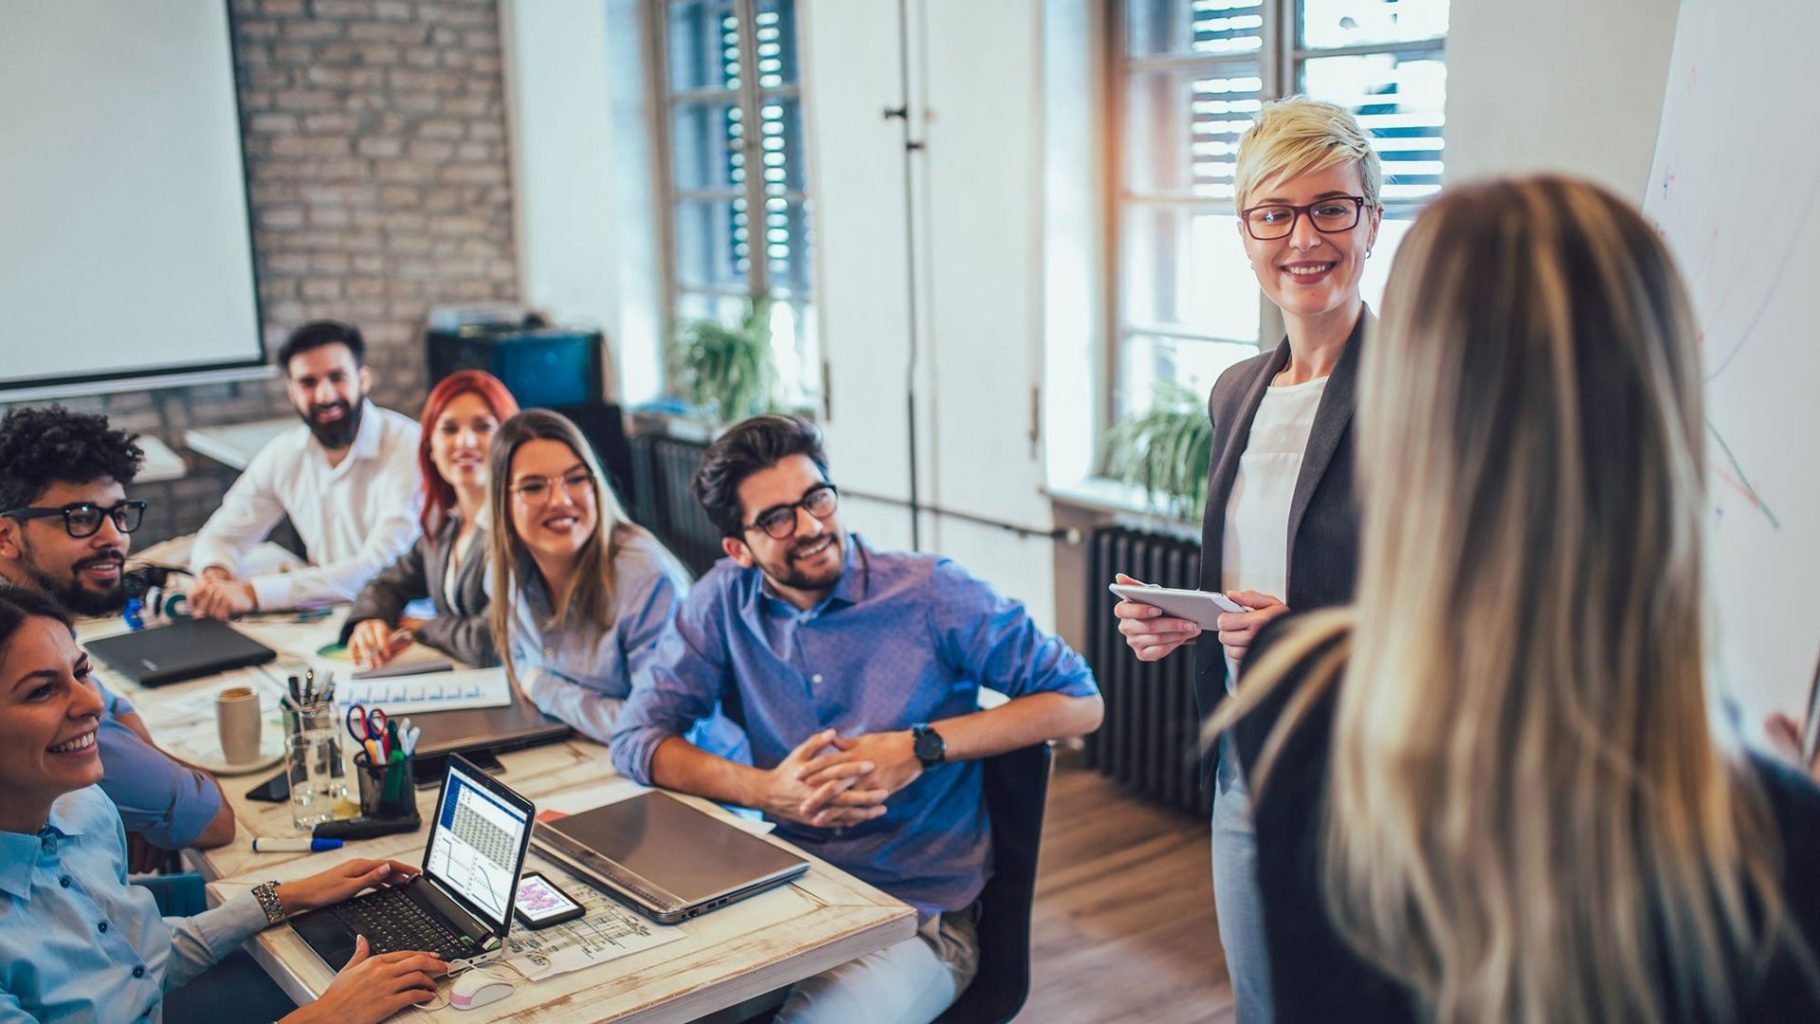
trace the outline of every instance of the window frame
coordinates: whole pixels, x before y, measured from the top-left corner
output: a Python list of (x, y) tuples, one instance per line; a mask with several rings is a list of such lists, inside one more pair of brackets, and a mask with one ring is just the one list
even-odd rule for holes
[[(1429, 56), (1445, 61), (1447, 35), (1424, 39), (1320, 48), (1303, 46), (1299, 26), (1301, 0), (1263, 0), (1259, 8), (1261, 46), (1255, 51), (1134, 57), (1130, 54), (1129, 23), (1131, 0), (1107, 0), (1106, 71), (1102, 101), (1105, 105), (1104, 217), (1110, 232), (1103, 269), (1105, 301), (1103, 380), (1100, 413), (1106, 427), (1118, 421), (1121, 389), (1126, 385), (1121, 365), (1132, 339), (1142, 336), (1189, 342), (1254, 345), (1260, 353), (1279, 341), (1285, 329), (1279, 309), (1258, 289), (1259, 331), (1255, 340), (1229, 338), (1183, 324), (1136, 323), (1127, 316), (1129, 302), (1123, 284), (1127, 242), (1132, 230), (1130, 211), (1140, 206), (1237, 215), (1237, 199), (1181, 197), (1132, 190), (1123, 153), (1132, 74), (1158, 70), (1207, 69), (1210, 74), (1220, 67), (1249, 62), (1258, 65), (1262, 103), (1301, 93), (1304, 64), (1314, 59), (1389, 54), (1405, 59)], [(1431, 196), (1408, 198), (1379, 197), (1385, 219), (1411, 219)], [(1177, 0), (1186, 7), (1192, 0)]]
[[(760, 84), (757, 23), (762, 0), (727, 0), (738, 22), (739, 89), (672, 89), (669, 10), (698, 0), (647, 0), (641, 6), (645, 39), (652, 40), (655, 56), (649, 63), (651, 101), (648, 110), (658, 216), (659, 289), (663, 305), (663, 364), (668, 367), (679, 320), (678, 309), (683, 296), (743, 299), (752, 304), (768, 300), (786, 303), (810, 314), (815, 301), (813, 273), (804, 275), (807, 287), (800, 292), (788, 285), (773, 286), (765, 240), (767, 199), (777, 198), (806, 209), (809, 205), (806, 140), (793, 156), (803, 167), (802, 187), (771, 195), (766, 192), (761, 108), (769, 101), (795, 101), (802, 117), (801, 43), (795, 0), (790, 20), (797, 69), (796, 81), (773, 87)], [(678, 276), (677, 205), (688, 200), (709, 203), (743, 201), (746, 218), (747, 264), (744, 287), (683, 285)], [(737, 188), (678, 189), (673, 160), (673, 125), (677, 110), (685, 104), (732, 103), (741, 113), (742, 124), (754, 127), (742, 133), (739, 150), (744, 156), (744, 180)], [(811, 394), (820, 389), (819, 379), (805, 381)], [(665, 373), (666, 392), (675, 386)], [(793, 258), (809, 259), (805, 248)]]

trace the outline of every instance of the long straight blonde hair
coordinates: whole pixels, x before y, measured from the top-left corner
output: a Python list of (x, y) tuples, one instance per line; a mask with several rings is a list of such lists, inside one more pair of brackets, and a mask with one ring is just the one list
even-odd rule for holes
[(1260, 660), (1208, 730), (1220, 731), (1258, 705), (1298, 664), (1308, 663), (1252, 779), (1267, 801), (1269, 764), (1315, 697), (1339, 680), (1322, 852), (1324, 896), (1337, 928), (1366, 959), (1412, 988), (1426, 1017), (1442, 1024), (1610, 1024), (1667, 1020), (1687, 1013), (1728, 1020), (1752, 975), (1783, 950), (1812, 972), (1812, 959), (1788, 923), (1778, 886), (1780, 853), (1768, 807), (1743, 756), (1710, 727), (1702, 598), (1703, 434), (1700, 366), (1690, 305), (1667, 250), (1640, 215), (1610, 192), (1583, 182), (1548, 175), (1452, 189), (1421, 215), (1397, 253), (1378, 331), (1363, 354), (1358, 453), (1363, 505), (1361, 577), (1355, 610), (1316, 614)]
[(509, 679), (518, 685), (510, 635), (518, 603), (524, 599), (524, 582), (518, 578), (519, 565), (530, 560), (528, 551), (516, 532), (511, 515), (511, 466), (518, 449), (532, 440), (555, 440), (569, 447), (590, 473), (596, 513), (595, 530), (579, 552), (575, 583), (568, 594), (551, 594), (555, 622), (603, 634), (614, 625), (615, 558), (626, 541), (645, 532), (630, 521), (585, 437), (574, 423), (560, 414), (545, 409), (530, 409), (506, 419), (493, 439), (489, 452), (488, 504), (492, 525), (488, 535), (492, 597), (488, 613), (491, 630)]

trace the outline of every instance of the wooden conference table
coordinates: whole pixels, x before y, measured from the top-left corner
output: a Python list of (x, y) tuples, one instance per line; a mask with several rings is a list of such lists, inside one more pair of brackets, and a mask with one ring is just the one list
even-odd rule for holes
[[(799, 880), (676, 926), (682, 938), (535, 982), (519, 981), (509, 998), (465, 1012), (445, 1006), (426, 1015), (447, 1022), (687, 1022), (910, 937), (917, 927), (913, 908), (811, 856), (811, 870)], [(317, 854), (251, 852), (254, 836), (294, 836), (289, 805), (246, 800), (245, 792), (278, 770), (278, 765), (220, 780), (237, 818), (237, 837), (224, 848), (185, 851), (186, 861), (206, 878), (212, 903), (266, 880), (297, 879), (356, 857), (387, 857), (420, 864), (438, 791), (420, 789), (417, 801), (426, 824), (420, 831), (348, 843), (342, 850)], [(301, 656), (335, 640), (340, 612), (328, 619), (307, 624), (275, 620), (241, 622), (236, 626), (280, 652), (278, 663), (149, 690), (135, 686), (97, 665), (97, 675), (133, 703), (162, 747), (202, 763), (204, 750), (219, 757), (212, 704), (214, 695), (229, 685), (253, 684), (270, 689)], [(503, 781), (545, 810), (573, 813), (645, 791), (613, 771), (606, 748), (576, 735), (564, 742), (503, 754)], [(334, 974), (288, 926), (268, 928), (248, 943), (249, 952), (293, 999), (305, 1003), (326, 989)], [(526, 863), (582, 898), (586, 885), (531, 852)], [(116, 622), (85, 624), (79, 631), (84, 640), (117, 632)], [(705, 800), (682, 798), (712, 813), (732, 817)], [(266, 744), (272, 750), (273, 723), (268, 719)]]

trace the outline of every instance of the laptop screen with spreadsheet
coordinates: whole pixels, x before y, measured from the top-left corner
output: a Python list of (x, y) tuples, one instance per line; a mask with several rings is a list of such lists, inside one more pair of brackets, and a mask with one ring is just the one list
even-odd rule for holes
[(534, 814), (531, 805), (460, 758), (451, 759), (425, 856), (424, 874), (448, 893), (461, 899), (473, 912), (502, 933), (509, 922), (517, 880), (524, 861)]

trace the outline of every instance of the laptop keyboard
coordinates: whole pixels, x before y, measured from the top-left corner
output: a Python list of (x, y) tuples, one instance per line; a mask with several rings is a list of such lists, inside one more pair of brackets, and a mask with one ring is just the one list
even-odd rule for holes
[(481, 951), (471, 940), (459, 934), (424, 909), (400, 888), (376, 890), (335, 906), (332, 913), (355, 934), (366, 936), (372, 953), (377, 954), (399, 951), (421, 951), (433, 953), (446, 960), (470, 957)]

